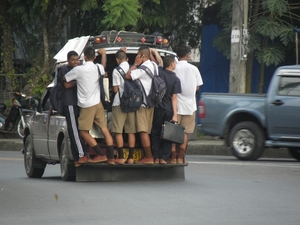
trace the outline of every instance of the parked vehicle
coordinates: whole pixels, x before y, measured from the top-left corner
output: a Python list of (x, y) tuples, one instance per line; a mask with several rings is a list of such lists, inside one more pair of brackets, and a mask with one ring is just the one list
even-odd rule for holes
[(201, 131), (205, 134), (214, 136), (218, 136), (224, 139), (226, 145), (231, 147), (233, 155), (242, 160), (256, 160), (262, 155), (265, 147), (280, 148), (287, 148), (292, 156), (300, 161), (300, 66), (296, 65), (294, 66), (284, 66), (277, 69), (274, 74), (269, 87), (267, 94), (239, 94), (217, 93), (202, 93), (199, 104), (201, 123), (202, 121)]
[[(24, 149), (24, 163), (27, 176), (31, 178), (41, 178), (47, 164), (56, 164), (60, 163), (61, 173), (62, 180), (74, 180), (76, 175), (73, 159), (70, 149), (70, 142), (65, 117), (52, 110), (49, 99), (49, 89), (55, 85), (53, 81), (46, 89), (41, 99), (41, 106), (39, 110), (33, 114), (29, 121), (25, 126)], [(108, 75), (110, 87), (109, 88), (112, 92), (112, 71), (117, 66), (115, 54), (120, 48), (125, 46), (127, 49), (127, 54), (130, 64), (133, 64), (139, 47), (144, 46), (155, 47), (162, 57), (170, 54), (175, 55), (174, 51), (168, 50), (168, 40), (162, 36), (146, 35), (138, 33), (126, 32), (106, 32), (92, 38), (90, 36), (71, 39), (54, 58), (56, 59), (54, 75), (60, 66), (66, 63), (66, 59), (68, 51), (75, 50), (81, 56), (80, 60), (83, 60), (83, 51), (86, 45), (94, 46), (96, 53), (100, 47), (106, 49), (107, 58), (106, 71)], [(105, 143), (104, 138), (100, 130), (95, 126), (90, 133), (97, 141), (100, 146), (105, 147)], [(134, 160), (138, 160), (143, 156), (137, 144), (134, 156)], [(108, 127), (110, 123), (111, 113), (109, 110), (112, 107), (107, 107), (106, 112)], [(101, 63), (101, 55), (97, 55), (94, 62)], [(111, 98), (110, 104), (113, 103)]]
[(15, 96), (12, 100), (12, 105), (8, 114), (4, 116), (4, 113), (6, 109), (6, 105), (2, 103), (0, 103), (0, 132), (5, 133), (18, 133), (18, 134), (22, 139), (24, 136), (24, 130), (25, 124), (33, 113), (35, 111), (36, 111), (39, 106), (39, 99), (34, 97), (28, 97), (24, 94), (20, 92), (13, 92), (11, 93)]

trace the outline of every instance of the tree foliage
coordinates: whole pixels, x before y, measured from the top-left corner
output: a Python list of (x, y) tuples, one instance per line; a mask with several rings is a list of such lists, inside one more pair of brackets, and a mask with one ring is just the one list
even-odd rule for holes
[[(258, 2), (259, 6), (259, 10), (257, 15), (249, 14), (250, 21), (249, 28), (250, 36), (249, 47), (252, 52), (254, 52), (256, 59), (267, 66), (274, 65), (278, 65), (284, 61), (286, 56), (286, 50), (293, 48), (294, 36), (295, 21), (299, 21), (299, 18), (298, 14), (300, 10), (300, 5), (297, 1), (279, 0), (260, 0), (251, 2), (254, 3)], [(228, 59), (230, 56), (230, 43), (231, 21), (230, 16), (232, 12), (232, 0), (221, 1), (221, 7), (219, 16), (223, 30), (214, 40), (214, 44)], [(250, 9), (255, 6), (250, 4)], [(256, 21), (251, 19), (257, 17)]]
[(140, 7), (138, 0), (106, 0), (102, 7), (103, 11), (104, 11), (105, 15), (104, 19), (102, 20), (102, 24), (106, 25), (109, 28), (114, 28), (118, 30), (123, 30), (128, 26), (135, 26), (139, 17), (141, 16)]
[[(25, 49), (25, 56), (31, 60), (33, 67), (27, 72), (26, 79), (28, 82), (27, 88), (29, 93), (39, 93), (51, 77), (50, 74), (52, 57), (62, 46), (68, 39), (84, 35), (95, 35), (99, 34), (104, 30), (125, 30), (141, 32), (149, 34), (156, 32), (164, 33), (171, 32), (176, 35), (175, 45), (181, 42), (188, 43), (193, 47), (199, 47), (201, 31), (201, 19), (204, 8), (213, 1), (211, 0), (205, 2), (192, 0), (180, 0), (176, 1), (166, 0), (107, 0), (103, 1), (97, 0), (71, 0), (67, 1), (59, 0), (5, 0), (3, 1), (10, 4), (6, 11), (7, 13), (6, 18), (15, 22), (11, 24), (12, 30), (12, 36), (18, 39), (9, 38), (12, 42), (19, 43), (22, 39), (22, 46), (18, 48)], [(5, 24), (1, 23), (0, 28), (3, 33)], [(6, 58), (13, 64), (11, 56)], [(13, 52), (12, 48), (9, 52)]]

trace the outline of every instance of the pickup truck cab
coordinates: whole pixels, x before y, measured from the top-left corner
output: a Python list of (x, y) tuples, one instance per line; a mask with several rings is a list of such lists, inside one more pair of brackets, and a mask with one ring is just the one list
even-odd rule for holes
[[(49, 96), (50, 94), (49, 89), (55, 84), (52, 82), (46, 89), (41, 99), (41, 106), (38, 111), (34, 113), (26, 124), (24, 131), (25, 135), (23, 140), (24, 144), (24, 161), (25, 171), (28, 177), (33, 178), (38, 178), (42, 177), (47, 164), (60, 164), (61, 172), (61, 176), (63, 180), (72, 180), (76, 179), (76, 171), (81, 170), (81, 167), (86, 167), (85, 165), (75, 169), (70, 147), (70, 142), (65, 117), (54, 111), (50, 105)], [(176, 55), (170, 48), (168, 38), (158, 35), (145, 35), (140, 33), (128, 32), (106, 31), (97, 36), (88, 36), (80, 37), (69, 40), (66, 44), (54, 57), (56, 61), (53, 74), (56, 74), (60, 66), (66, 63), (68, 51), (75, 50), (79, 55), (81, 60), (83, 60), (83, 51), (86, 46), (94, 46), (96, 53), (100, 47), (106, 49), (107, 59), (106, 70), (109, 81), (109, 89), (112, 93), (112, 71), (117, 65), (115, 58), (115, 53), (122, 47), (126, 47), (129, 64), (133, 64), (136, 55), (140, 46), (148, 46), (152, 48), (156, 48), (159, 54), (163, 57), (166, 55)], [(100, 129), (95, 126), (89, 133), (97, 140), (100, 147), (105, 147), (105, 141)], [(137, 143), (134, 155), (134, 160), (139, 160), (142, 156), (142, 152), (140, 147)], [(110, 106), (105, 110), (107, 121), (109, 127), (111, 117)], [(97, 55), (94, 62), (101, 63), (101, 55)], [(108, 104), (112, 104), (112, 98)], [(86, 180), (83, 176), (81, 180)], [(99, 170), (95, 173), (100, 174)]]
[(279, 67), (275, 72), (272, 78), (267, 94), (239, 94), (217, 93), (202, 93), (199, 104), (201, 111), (199, 115), (202, 123), (201, 130), (204, 134), (221, 137), (225, 140), (225, 144), (231, 148), (233, 155), (242, 160), (256, 160), (261, 156), (265, 147), (280, 148), (288, 148), (292, 156), (300, 161), (300, 66), (296, 65), (294, 66), (287, 66)]

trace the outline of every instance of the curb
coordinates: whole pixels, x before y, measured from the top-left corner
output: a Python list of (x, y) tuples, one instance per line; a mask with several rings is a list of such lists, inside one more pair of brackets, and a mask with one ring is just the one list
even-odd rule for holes
[[(198, 140), (196, 141), (189, 141), (188, 146), (187, 154), (190, 155), (212, 155), (229, 156), (233, 156), (231, 152), (229, 147), (224, 146), (224, 144), (222, 140)], [(23, 147), (23, 140), (21, 139), (3, 139), (1, 140), (0, 141), (0, 151), (20, 151)], [(285, 148), (274, 149), (272, 148), (266, 148), (261, 158), (292, 158), (287, 149)]]

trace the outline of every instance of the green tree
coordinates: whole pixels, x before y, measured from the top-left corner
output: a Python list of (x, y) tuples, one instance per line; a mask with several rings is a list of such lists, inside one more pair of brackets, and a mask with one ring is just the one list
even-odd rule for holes
[[(259, 92), (262, 92), (264, 76), (264, 70), (265, 66), (275, 65), (276, 66), (285, 61), (287, 50), (292, 49), (294, 38), (293, 30), (294, 26), (294, 21), (299, 20), (299, 10), (300, 4), (293, 1), (283, 0), (256, 0), (251, 2), (250, 9), (250, 13), (249, 17), (250, 21), (249, 27), (250, 37), (249, 47), (251, 52), (248, 58), (248, 68), (252, 67), (253, 54), (261, 65), (260, 74)], [(232, 13), (232, 0), (225, 0), (221, 2), (220, 20), (223, 30), (214, 40), (214, 44), (228, 59), (230, 56), (230, 46), (231, 18), (227, 17)], [(248, 79), (248, 92), (250, 79)], [(247, 72), (248, 73), (252, 71), (248, 69)]]
[(13, 40), (12, 21), (13, 18), (10, 15), (8, 11), (10, 7), (10, 4), (8, 0), (3, 0), (1, 4), (0, 11), (0, 22), (2, 30), (3, 35), (1, 38), (1, 64), (0, 69), (1, 67), (0, 73), (4, 74), (6, 77), (6, 82), (7, 86), (6, 89), (10, 91), (17, 88), (17, 83), (14, 74), (15, 74), (13, 62), (13, 54), (14, 44)]

